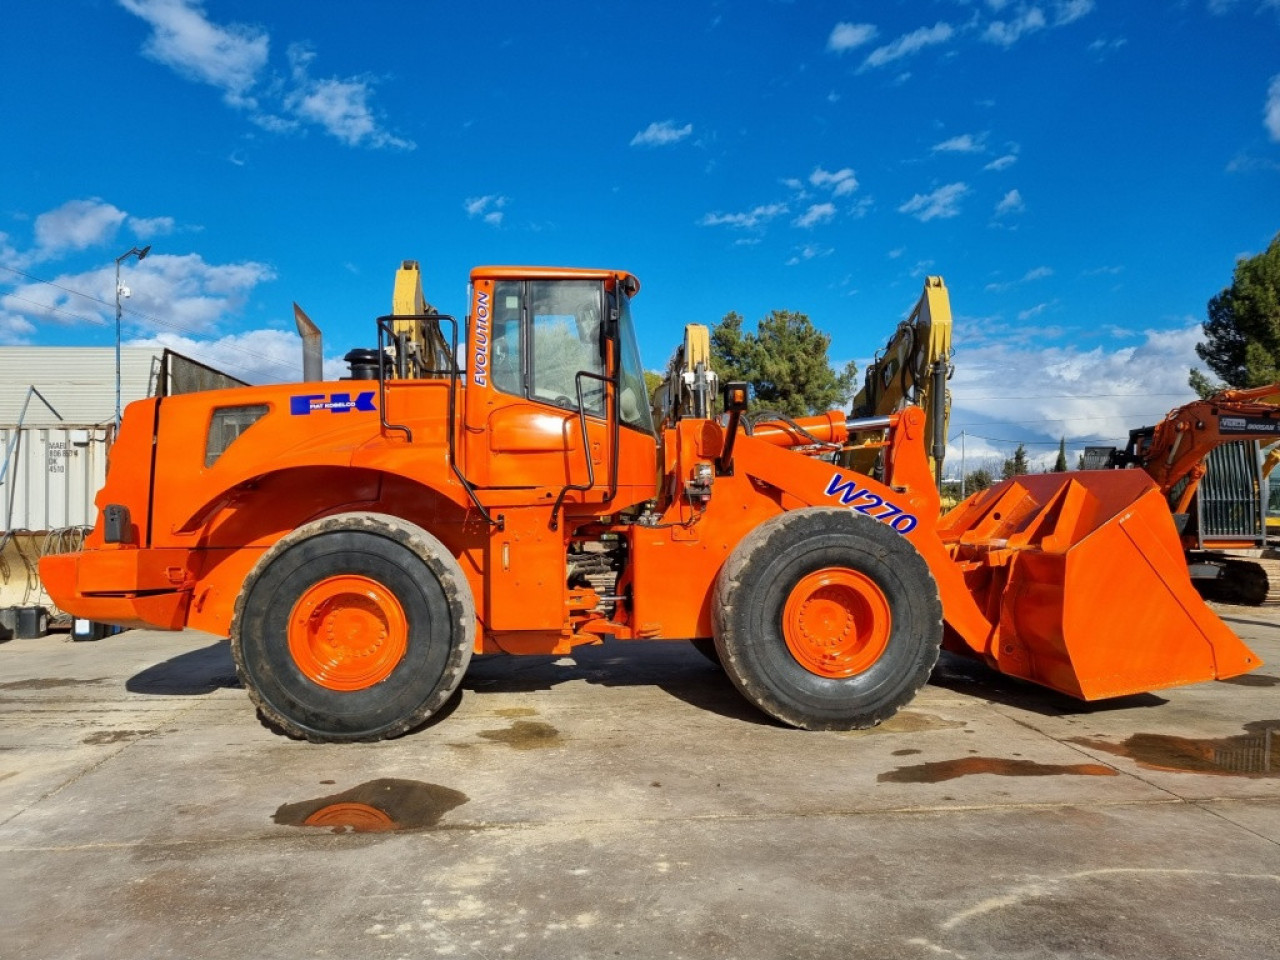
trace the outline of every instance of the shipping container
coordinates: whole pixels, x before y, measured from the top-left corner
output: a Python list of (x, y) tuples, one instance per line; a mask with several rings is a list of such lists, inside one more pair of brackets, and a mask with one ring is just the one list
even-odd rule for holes
[(0, 531), (25, 530), (33, 532), (46, 532), (73, 526), (91, 526), (96, 522), (95, 494), (105, 481), (107, 450), (115, 428), (101, 425), (64, 425), (57, 427), (0, 427), (0, 470), (5, 471), (0, 483), (3, 505), (0, 509)]

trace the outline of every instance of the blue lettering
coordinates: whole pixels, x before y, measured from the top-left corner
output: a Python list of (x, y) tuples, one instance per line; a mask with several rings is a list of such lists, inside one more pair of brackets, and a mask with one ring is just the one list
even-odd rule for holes
[(862, 496), (862, 492), (853, 479), (842, 481), (841, 473), (836, 473), (829, 483), (825, 492), (829, 496), (840, 496), (842, 505), (848, 505)]
[(316, 411), (327, 411), (335, 413), (347, 413), (353, 411), (371, 412), (377, 409), (374, 401), (375, 391), (365, 391), (357, 394), (353, 400), (350, 393), (344, 391), (328, 394), (299, 395), (290, 397), (290, 414), (296, 416), (304, 416)]
[(918, 524), (918, 518), (866, 488), (860, 488), (854, 479), (844, 479), (842, 474), (836, 473), (829, 482), (825, 490), (826, 496), (839, 497), (841, 504), (849, 507), (854, 512), (863, 514), (886, 524), (896, 531), (905, 535), (915, 529)]

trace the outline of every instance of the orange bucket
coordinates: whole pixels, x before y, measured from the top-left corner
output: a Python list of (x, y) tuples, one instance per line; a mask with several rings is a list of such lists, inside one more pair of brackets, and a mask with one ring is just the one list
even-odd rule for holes
[(1095, 700), (1234, 676), (1257, 668), (1261, 662), (1204, 602), (1193, 587), (1170, 511), (1154, 482), (1141, 470), (1113, 470), (1018, 476), (965, 500), (941, 519), (939, 533), (963, 573), (966, 586), (995, 629), (981, 651), (949, 632), (948, 649), (979, 654), (1003, 673), (1029, 680), (1081, 699)]

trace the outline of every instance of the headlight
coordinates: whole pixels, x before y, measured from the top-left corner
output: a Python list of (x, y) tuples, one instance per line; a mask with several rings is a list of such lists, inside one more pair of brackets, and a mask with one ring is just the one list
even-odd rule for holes
[(206, 443), (205, 468), (213, 466), (220, 457), (241, 434), (269, 412), (269, 406), (264, 404), (215, 408), (213, 412)]

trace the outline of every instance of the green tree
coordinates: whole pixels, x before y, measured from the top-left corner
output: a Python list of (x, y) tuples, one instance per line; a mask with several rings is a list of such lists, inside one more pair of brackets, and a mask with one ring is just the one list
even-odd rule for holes
[(653, 399), (655, 391), (661, 386), (664, 380), (664, 376), (660, 373), (653, 371), (645, 370), (644, 375), (646, 391), (651, 404)]
[[(1231, 285), (1221, 291), (1208, 302), (1208, 318), (1202, 327), (1206, 340), (1196, 346), (1197, 355), (1227, 385), (1234, 387), (1260, 386), (1280, 380), (1280, 232), (1263, 253), (1237, 262)], [(1203, 373), (1193, 368), (1188, 382), (1202, 397), (1215, 388)]]
[(1019, 443), (1013, 455), (1005, 460), (1001, 469), (1001, 475), (1003, 479), (1024, 475), (1029, 472), (1029, 464), (1024, 444)]
[(723, 383), (735, 380), (746, 381), (751, 387), (751, 410), (775, 410), (790, 416), (798, 416), (821, 412), (846, 403), (856, 391), (856, 365), (850, 361), (839, 374), (832, 368), (828, 355), (831, 337), (816, 328), (806, 314), (787, 311), (773, 311), (759, 322), (755, 332), (743, 331), (743, 317), (735, 312), (728, 313), (711, 331), (712, 365)]
[(990, 470), (984, 468), (980, 468), (966, 474), (964, 478), (964, 491), (966, 496), (988, 488), (994, 484), (995, 480)]
[(1069, 468), (1066, 454), (1065, 441), (1065, 436), (1063, 436), (1060, 441), (1059, 451), (1053, 468), (1053, 472), (1067, 472)]

